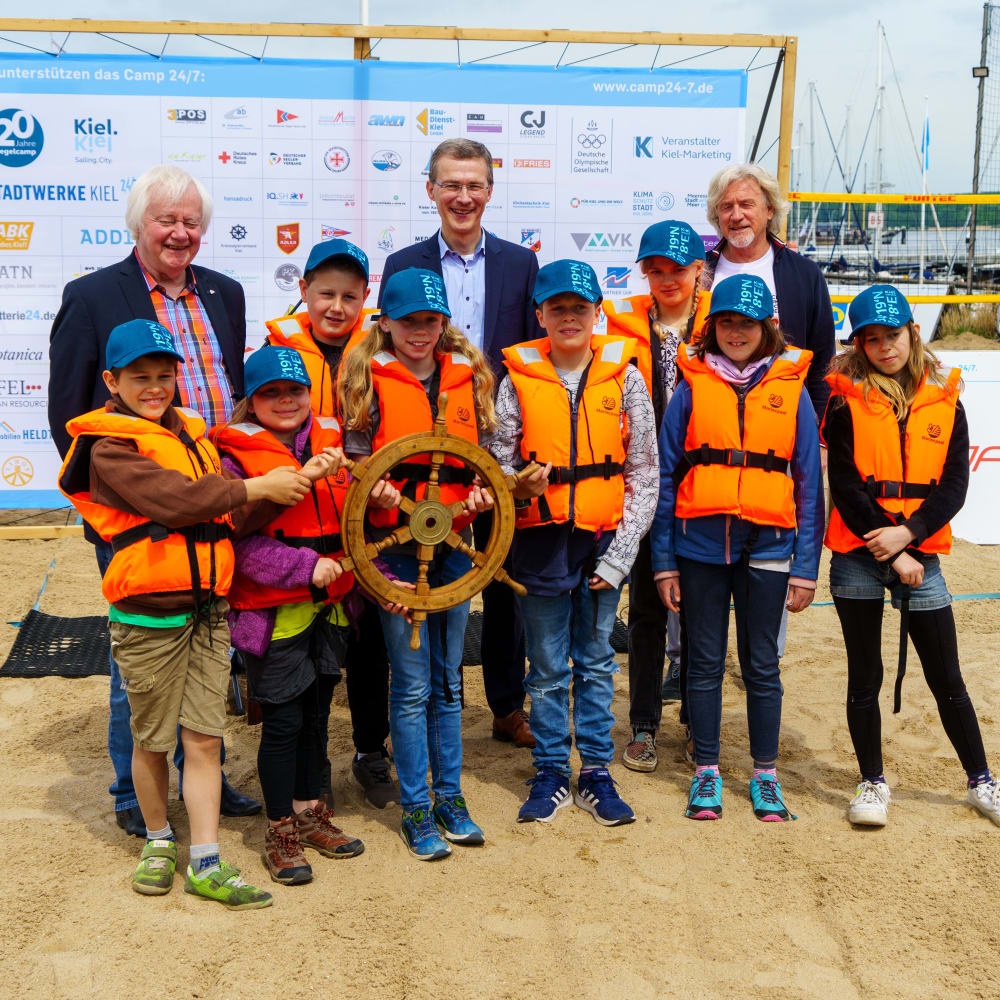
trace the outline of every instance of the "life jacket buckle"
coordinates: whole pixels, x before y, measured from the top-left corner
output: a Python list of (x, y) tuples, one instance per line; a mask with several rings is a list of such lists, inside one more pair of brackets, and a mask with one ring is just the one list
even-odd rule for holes
[(747, 464), (747, 452), (740, 449), (729, 449), (727, 453), (726, 464), (732, 467), (745, 467)]

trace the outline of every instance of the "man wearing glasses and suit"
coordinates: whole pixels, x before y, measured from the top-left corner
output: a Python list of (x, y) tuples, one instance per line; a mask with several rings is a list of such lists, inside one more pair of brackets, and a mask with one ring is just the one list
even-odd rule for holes
[[(428, 268), (443, 276), (454, 325), (487, 356), (498, 385), (503, 375), (502, 349), (541, 336), (532, 296), (538, 265), (534, 252), (483, 230), (482, 218), (493, 191), (493, 157), (485, 145), (468, 139), (448, 139), (439, 144), (430, 158), (427, 191), (440, 216), (441, 228), (433, 237), (389, 255), (383, 269), (380, 293), (391, 273), (410, 267)], [(513, 592), (503, 584), (491, 583), (483, 593), (482, 661), (486, 697), (494, 716), (493, 737), (520, 746), (535, 746), (524, 710), (524, 673), (525, 661), (523, 628)], [(484, 547), (492, 528), (492, 513), (479, 514), (472, 524), (477, 547)]]

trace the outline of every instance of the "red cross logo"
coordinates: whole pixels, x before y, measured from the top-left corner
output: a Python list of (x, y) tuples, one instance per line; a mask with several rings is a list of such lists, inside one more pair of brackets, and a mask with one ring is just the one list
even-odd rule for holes
[(334, 166), (339, 167), (344, 161), (344, 157), (339, 153), (335, 152), (330, 158), (330, 159)]
[(225, 150), (217, 157), (224, 165), (228, 163), (232, 158)]

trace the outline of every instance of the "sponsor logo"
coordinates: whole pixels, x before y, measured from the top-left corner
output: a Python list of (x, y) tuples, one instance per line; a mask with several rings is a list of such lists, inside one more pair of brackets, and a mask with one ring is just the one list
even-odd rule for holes
[(515, 158), (513, 161), (514, 168), (533, 169), (547, 169), (551, 167), (552, 163), (551, 159), (523, 159)]
[(265, 195), (266, 200), (278, 202), (280, 204), (305, 203), (306, 197), (304, 192), (290, 191), (268, 191)]
[(612, 170), (612, 124), (610, 118), (603, 122), (597, 118), (591, 118), (582, 123), (571, 121), (572, 148), (571, 173), (596, 174), (609, 174)]
[(405, 123), (405, 116), (401, 115), (394, 115), (378, 114), (372, 113), (368, 119), (368, 126), (373, 127), (402, 127)]
[(394, 242), (392, 234), (396, 231), (396, 227), (392, 226), (387, 226), (380, 231), (377, 236), (376, 243), (379, 248), (387, 252), (394, 250)]
[(192, 109), (174, 108), (167, 110), (166, 116), (169, 121), (191, 124), (203, 124), (207, 122), (207, 111), (204, 109)]
[(521, 246), (526, 247), (537, 253), (541, 250), (541, 231), (538, 229), (521, 229)]
[(631, 267), (627, 266), (608, 266), (603, 284), (606, 289), (619, 289), (626, 288), (632, 271)]
[(74, 119), (73, 135), (74, 145), (74, 163), (111, 163), (110, 154), (112, 150), (113, 137), (119, 133), (113, 128), (111, 118), (96, 122), (92, 117)]
[(318, 124), (322, 126), (337, 127), (354, 127), (356, 124), (356, 117), (353, 113), (347, 112), (341, 109), (332, 114), (320, 115), (317, 120)]
[(286, 262), (278, 266), (274, 272), (274, 280), (277, 287), (284, 292), (290, 292), (298, 289), (298, 282), (302, 275), (298, 266), (290, 262)]
[(345, 237), (351, 235), (351, 231), (339, 227), (327, 225), (321, 225), (321, 240), (324, 241)]
[(16, 350), (4, 349), (0, 350), (0, 360), (7, 361), (22, 361), (33, 362), (46, 360), (46, 356), (44, 352), (40, 350), (34, 350), (30, 349)]
[(11, 456), (5, 460), (0, 468), (0, 474), (8, 485), (14, 487), (22, 487), (31, 482), (34, 472), (32, 464), (25, 456)]
[(499, 169), (503, 168), (503, 157), (493, 157), (492, 163), (493, 169)]
[(0, 280), (14, 281), (27, 280), (32, 280), (33, 265), (9, 264), (0, 264)]
[(634, 136), (634, 154), (635, 158), (653, 158), (652, 147), (653, 136)]
[(545, 127), (546, 121), (546, 111), (540, 110), (526, 109), (520, 115), (519, 120), (521, 127), (518, 134), (522, 138), (544, 138), (547, 132)]
[(258, 155), (257, 150), (239, 150), (235, 149), (231, 152), (224, 150), (216, 157), (225, 167), (231, 163), (235, 166), (246, 166), (254, 164)]
[(457, 410), (457, 414), (460, 420), (466, 423), (470, 422), (471, 416), (470, 410), (467, 407), (459, 406)]
[(223, 196), (222, 201), (226, 203), (243, 204), (250, 204), (254, 203), (255, 199), (253, 195), (247, 194), (239, 195), (227, 194)]
[(406, 206), (406, 201), (399, 194), (395, 194), (390, 198), (374, 198), (367, 201), (368, 208), (382, 207), (395, 208), (402, 208)]
[(353, 207), (357, 204), (354, 192), (321, 192), (319, 196), (320, 201), (331, 202), (342, 205), (345, 207)]
[(675, 203), (674, 196), (669, 192), (660, 192), (656, 198), (656, 206), (659, 211), (666, 212), (670, 211), (673, 207)]
[(941, 429), (940, 425), (929, 423), (927, 427), (927, 433), (930, 438), (935, 439), (939, 438), (941, 434)]
[(35, 427), (25, 428), (18, 432), (8, 421), (0, 421), (0, 440), (10, 441), (14, 440), (23, 441), (49, 441), (51, 437), (50, 430), (46, 427)]
[(238, 242), (245, 240), (247, 235), (247, 228), (241, 224), (235, 224), (230, 229), (230, 237), (234, 240)]
[(694, 208), (700, 208), (704, 209), (707, 205), (707, 194), (699, 193), (687, 193), (684, 198), (685, 207)]
[(30, 383), (24, 380), (16, 379), (0, 379), (0, 397), (19, 397), (36, 396), (44, 391), (44, 386), (40, 384)]
[(44, 133), (39, 120), (23, 109), (9, 108), (0, 111), (0, 165), (8, 167), (21, 167), (32, 163), (41, 154), (44, 144)]
[[(115, 184), (92, 185), (67, 185), (59, 184), (37, 185), (2, 184), (0, 188), (0, 201), (74, 201), (119, 202), (119, 189)], [(131, 184), (123, 181), (120, 191), (125, 192), (130, 188)]]
[(657, 192), (647, 189), (633, 191), (633, 216), (652, 216), (656, 211), (663, 212), (669, 212), (675, 204), (674, 196), (669, 192)]
[(402, 164), (402, 160), (400, 156), (395, 150), (383, 149), (372, 154), (371, 159), (372, 165), (378, 170), (384, 172), (390, 172), (399, 168)]
[(608, 252), (621, 250), (623, 248), (632, 248), (632, 233), (622, 232), (613, 233), (605, 232), (587, 232), (583, 233), (571, 233), (571, 237), (580, 251)]
[(551, 211), (552, 204), (549, 200), (543, 199), (520, 199), (514, 198), (511, 202), (511, 209), (525, 211)]
[(768, 403), (772, 408), (777, 409), (783, 405), (783, 397), (779, 394), (773, 393), (768, 396)]
[(466, 116), (466, 133), (489, 133), (500, 134), (503, 130), (502, 122), (497, 119), (487, 119), (486, 115), (481, 113), (468, 113)]
[(173, 163), (199, 163), (204, 161), (207, 157), (207, 153), (187, 151), (175, 151), (167, 154), (167, 161)]
[(285, 124), (290, 122), (299, 118), (299, 116), (291, 112), (280, 109), (276, 109), (276, 124)]
[(434, 136), (443, 135), (447, 125), (455, 124), (455, 116), (448, 114), (443, 108), (427, 107), (417, 114), (416, 120), (419, 131), (426, 136)]
[(283, 153), (270, 152), (267, 157), (267, 163), (272, 166), (281, 166), (289, 168), (298, 168), (306, 165), (307, 154), (302, 152), (289, 152), (287, 151)]
[(623, 207), (623, 200), (619, 198), (584, 198), (574, 197), (570, 199), (570, 206), (574, 208), (584, 207), (595, 208), (619, 208)]
[(134, 242), (129, 231), (120, 229), (88, 228), (81, 228), (80, 245), (100, 246), (104, 245), (115, 246), (133, 246)]
[(601, 405), (604, 412), (617, 412), (616, 400), (612, 397), (606, 395), (601, 398)]
[(0, 250), (29, 250), (33, 229), (34, 222), (0, 222)]
[(279, 249), (286, 254), (291, 254), (299, 247), (300, 237), (300, 223), (290, 224), (280, 225), (276, 227), (276, 242)]
[(344, 147), (338, 146), (328, 148), (324, 155), (324, 164), (329, 171), (336, 173), (340, 173), (347, 169), (350, 163), (350, 156), (348, 152)]
[(240, 105), (224, 113), (223, 117), (225, 121), (234, 122), (242, 122), (249, 118), (249, 113), (246, 105)]

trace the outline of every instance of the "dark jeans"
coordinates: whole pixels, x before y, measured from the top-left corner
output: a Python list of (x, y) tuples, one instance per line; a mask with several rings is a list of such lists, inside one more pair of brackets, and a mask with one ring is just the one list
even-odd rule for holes
[(687, 676), (687, 710), (695, 747), (694, 756), (697, 765), (716, 765), (719, 760), (723, 681), (728, 639), (730, 599), (734, 604), (739, 658), (746, 694), (750, 750), (755, 763), (769, 764), (777, 759), (782, 699), (777, 641), (789, 574), (749, 567), (744, 559), (731, 565), (703, 563), (678, 556), (688, 655)]
[[(514, 593), (506, 584), (492, 582), (482, 591), (483, 609), (481, 649), (483, 674), (486, 699), (494, 716), (501, 718), (524, 706), (525, 651), (524, 628), (521, 612)], [(485, 549), (492, 528), (493, 514), (489, 511), (478, 515), (472, 523), (474, 539), (477, 550)], [(512, 573), (509, 552), (503, 568)]]
[(346, 671), (347, 693), (353, 729), (353, 742), (358, 753), (367, 754), (382, 750), (389, 733), (388, 699), (389, 670), (379, 610), (371, 601), (364, 599), (361, 617), (357, 623), (358, 633), (351, 627), (346, 657)]
[(293, 814), (292, 800), (307, 801), (319, 798), (325, 761), (326, 725), (337, 677), (321, 674), (305, 691), (289, 701), (281, 704), (261, 703), (262, 720), (261, 739), (258, 752), (258, 771), (268, 818), (277, 821)]
[[(855, 599), (835, 596), (834, 600), (844, 635), (848, 665), (847, 719), (862, 778), (870, 780), (884, 773), (881, 746), (881, 720), (878, 698), (883, 678), (881, 631), (884, 604), (882, 599)], [(960, 670), (953, 613), (951, 605), (931, 611), (909, 611), (909, 633), (920, 660), (927, 683), (935, 699), (944, 729), (968, 775), (981, 773), (987, 766), (979, 725)]]

